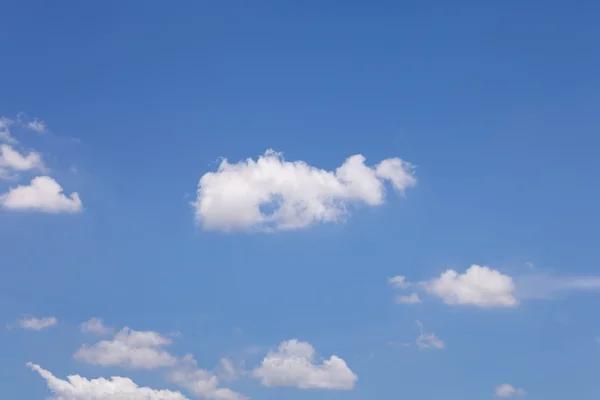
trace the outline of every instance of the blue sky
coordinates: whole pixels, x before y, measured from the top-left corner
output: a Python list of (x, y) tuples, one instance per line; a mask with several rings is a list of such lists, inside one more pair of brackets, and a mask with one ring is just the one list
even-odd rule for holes
[(0, 240), (2, 252), (0, 287), (0, 385), (4, 397), (23, 399), (245, 399), (490, 399), (500, 396), (536, 400), (597, 399), (600, 394), (600, 323), (594, 313), (600, 302), (597, 250), (600, 99), (598, 3), (534, 0), (518, 1), (337, 2), (85, 2), (3, 1), (0, 34)]

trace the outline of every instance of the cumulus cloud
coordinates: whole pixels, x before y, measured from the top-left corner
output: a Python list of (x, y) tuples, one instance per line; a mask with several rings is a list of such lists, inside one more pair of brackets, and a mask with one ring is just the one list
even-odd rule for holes
[(54, 317), (39, 318), (31, 317), (27, 317), (19, 320), (19, 326), (24, 329), (40, 331), (40, 330), (51, 327), (57, 324), (58, 320)]
[(290, 386), (302, 389), (327, 389), (348, 390), (353, 389), (358, 378), (348, 367), (344, 360), (334, 355), (316, 364), (316, 351), (308, 342), (300, 342), (294, 339), (281, 343), (276, 351), (269, 351), (259, 367), (252, 372), (253, 377), (260, 379), (263, 386), (270, 387)]
[(168, 390), (157, 390), (146, 387), (139, 387), (131, 379), (122, 377), (113, 377), (109, 379), (101, 378), (89, 380), (78, 375), (69, 375), (66, 381), (55, 377), (51, 372), (41, 368), (39, 365), (28, 363), (27, 365), (34, 371), (38, 372), (42, 378), (46, 380), (48, 387), (54, 396), (48, 400), (186, 400), (188, 399), (179, 392)]
[(411, 293), (410, 295), (402, 296), (398, 296), (396, 297), (396, 301), (397, 303), (406, 304), (418, 304), (422, 302), (422, 301), (418, 294), (416, 293)]
[(152, 369), (161, 367), (172, 366), (176, 364), (177, 359), (161, 347), (171, 344), (172, 340), (152, 331), (136, 331), (126, 327), (116, 334), (113, 340), (105, 340), (97, 343), (91, 346), (84, 345), (75, 353), (74, 358), (79, 361), (90, 364), (107, 366), (114, 365), (131, 368), (140, 369)]
[(45, 167), (40, 154), (33, 151), (29, 152), (27, 155), (23, 155), (7, 144), (2, 144), (0, 147), (0, 168), (13, 169), (11, 170), (23, 171), (36, 169), (44, 172)]
[(170, 371), (167, 375), (167, 380), (185, 389), (198, 398), (210, 400), (247, 400), (249, 398), (228, 388), (222, 388), (218, 387), (219, 383), (219, 378), (214, 374), (206, 370), (198, 368), (196, 360), (190, 355), (186, 355), (179, 363), (177, 367)]
[(438, 338), (435, 333), (430, 333), (426, 332), (425, 328), (421, 321), (416, 321), (419, 327), (420, 333), (416, 341), (417, 347), (421, 349), (445, 349), (445, 342)]
[(447, 304), (452, 305), (473, 305), (481, 307), (515, 307), (520, 303), (515, 296), (515, 285), (512, 278), (497, 271), (484, 266), (473, 265), (462, 274), (450, 269), (442, 273), (440, 277), (420, 283), (428, 293), (438, 296)]
[(335, 222), (346, 218), (349, 204), (365, 204), (376, 207), (384, 202), (384, 181), (389, 181), (398, 193), (416, 184), (412, 165), (397, 158), (384, 160), (374, 168), (365, 165), (365, 158), (361, 155), (350, 156), (336, 171), (328, 171), (311, 166), (302, 161), (286, 162), (281, 154), (269, 150), (256, 161), (250, 159), (232, 164), (224, 158), (217, 171), (204, 174), (199, 181), (197, 198), (193, 203), (196, 220), (206, 228), (225, 231), (254, 229), (266, 231), (299, 229), (315, 223)]
[(40, 176), (32, 179), (29, 185), (21, 185), (10, 189), (7, 193), (0, 195), (0, 205), (6, 209), (14, 210), (35, 211), (50, 213), (77, 213), (83, 211), (83, 207), (78, 193), (72, 193), (67, 197), (63, 192), (63, 188), (53, 179), (47, 176)]
[(93, 333), (101, 335), (105, 335), (113, 332), (113, 328), (106, 327), (101, 319), (95, 317), (81, 324), (80, 328), (82, 332), (86, 332)]
[[(600, 276), (554, 276), (541, 273), (534, 273), (512, 277), (486, 266), (472, 265), (463, 274), (451, 269), (442, 273), (439, 277), (416, 283), (411, 283), (403, 276), (399, 275), (388, 279), (388, 283), (398, 289), (404, 289), (411, 288), (424, 290), (425, 293), (436, 296), (449, 305), (472, 305), (484, 308), (501, 307), (517, 307), (522, 300), (546, 300), (576, 292), (600, 292)], [(419, 302), (420, 297), (415, 293), (408, 296), (395, 297), (397, 302), (404, 303)]]
[(508, 384), (502, 384), (496, 388), (496, 392), (495, 393), (497, 397), (505, 397), (503, 398), (512, 397), (523, 396), (525, 395), (525, 391), (521, 388), (517, 388), (512, 385)]

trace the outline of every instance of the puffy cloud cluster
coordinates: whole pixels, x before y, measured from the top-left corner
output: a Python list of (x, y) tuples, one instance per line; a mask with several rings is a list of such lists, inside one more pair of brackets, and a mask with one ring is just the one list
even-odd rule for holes
[(331, 389), (346, 390), (353, 389), (358, 378), (348, 367), (344, 360), (334, 355), (320, 363), (315, 362), (316, 354), (315, 350), (309, 343), (290, 340), (281, 343), (276, 351), (269, 351), (259, 367), (252, 372), (253, 376), (259, 379), (263, 385), (268, 387), (285, 386), (292, 386), (302, 389)]
[(256, 161), (250, 159), (233, 164), (224, 159), (216, 172), (205, 173), (200, 179), (194, 206), (196, 219), (207, 229), (228, 231), (235, 230), (288, 230), (302, 228), (312, 224), (340, 221), (347, 215), (349, 204), (365, 204), (373, 207), (383, 203), (385, 193), (384, 182), (389, 181), (396, 191), (401, 193), (416, 183), (412, 165), (398, 158), (385, 159), (375, 167), (365, 166), (365, 158), (361, 155), (350, 156), (336, 171), (328, 171), (311, 166), (302, 161), (286, 162), (281, 154), (269, 150)]
[(207, 400), (247, 400), (249, 398), (228, 388), (222, 388), (218, 387), (219, 383), (219, 378), (211, 372), (197, 367), (197, 362), (192, 356), (188, 355), (181, 360), (178, 367), (168, 373), (167, 378), (169, 381), (187, 390), (195, 396)]
[[(172, 339), (153, 331), (136, 331), (129, 328), (124, 328), (111, 340), (103, 340), (91, 346), (84, 345), (73, 355), (76, 360), (90, 364), (106, 366), (119, 366), (131, 369), (144, 369), (167, 368), (166, 377), (172, 383), (186, 390), (198, 398), (209, 400), (244, 400), (248, 398), (229, 389), (219, 387), (220, 379), (215, 373), (197, 367), (197, 362), (190, 354), (180, 359), (166, 351), (163, 347), (172, 343)], [(81, 325), (82, 330), (87, 332), (106, 333), (110, 331), (99, 318), (92, 318)], [(221, 363), (221, 371), (231, 379), (235, 378), (233, 364), (225, 358)]]
[(91, 364), (107, 366), (114, 365), (131, 368), (150, 369), (176, 365), (177, 359), (161, 347), (171, 344), (172, 340), (153, 331), (136, 331), (126, 327), (116, 334), (113, 340), (105, 340), (97, 343), (91, 346), (84, 345), (75, 353), (74, 358), (79, 361), (85, 362)]
[(131, 379), (122, 377), (113, 377), (109, 379), (101, 378), (89, 380), (78, 375), (72, 375), (67, 377), (67, 381), (55, 377), (52, 373), (35, 364), (29, 363), (27, 365), (34, 371), (38, 372), (42, 378), (46, 380), (48, 387), (54, 396), (48, 400), (187, 400), (187, 398), (179, 392), (167, 390), (157, 390), (146, 387), (139, 387)]
[[(68, 196), (63, 193), (63, 189), (51, 176), (41, 175), (30, 180), (29, 184), (23, 184), (10, 188), (6, 193), (0, 193), (0, 207), (9, 210), (46, 212), (47, 213), (76, 213), (84, 210), (78, 193), (72, 193)], [(48, 170), (43, 161), (41, 154), (35, 151), (21, 152), (14, 147), (20, 144), (11, 133), (10, 127), (16, 125), (39, 132), (45, 132), (47, 128), (43, 122), (37, 119), (26, 121), (21, 114), (17, 120), (12, 120), (4, 117), (0, 118), (0, 145), (0, 179), (19, 180), (19, 173), (26, 172), (48, 173)]]

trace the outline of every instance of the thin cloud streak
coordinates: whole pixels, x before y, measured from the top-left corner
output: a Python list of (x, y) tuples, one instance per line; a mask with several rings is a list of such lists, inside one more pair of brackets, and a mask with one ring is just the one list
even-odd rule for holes
[(515, 277), (517, 297), (521, 299), (549, 299), (556, 296), (565, 295), (571, 292), (589, 292), (600, 291), (600, 276), (557, 276), (539, 275), (526, 275)]

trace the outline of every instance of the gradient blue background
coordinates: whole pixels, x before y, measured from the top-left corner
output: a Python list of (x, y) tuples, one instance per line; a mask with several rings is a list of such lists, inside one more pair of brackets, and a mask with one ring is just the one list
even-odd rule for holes
[[(600, 75), (600, 3), (592, 1), (245, 1), (215, 2), (191, 1), (0, 1), (0, 115), (11, 117), (22, 111), (45, 120), (54, 135), (38, 138), (40, 151), (53, 154), (57, 179), (67, 190), (80, 192), (86, 211), (79, 216), (0, 212), (0, 320), (10, 324), (23, 313), (60, 318), (60, 326), (41, 332), (0, 330), (0, 385), (4, 398), (41, 399), (49, 395), (43, 380), (23, 366), (26, 361), (38, 363), (61, 377), (74, 372), (89, 377), (123, 375), (155, 388), (170, 387), (156, 374), (81, 365), (70, 358), (80, 344), (90, 340), (76, 332), (78, 323), (97, 315), (113, 326), (183, 333), (170, 350), (178, 354), (194, 352), (201, 367), (210, 368), (225, 354), (254, 366), (265, 352), (248, 356), (251, 346), (271, 347), (292, 337), (311, 342), (322, 356), (341, 355), (360, 379), (351, 392), (263, 389), (255, 381), (242, 381), (231, 386), (256, 399), (435, 399), (478, 400), (492, 397), (495, 386), (507, 382), (526, 389), (531, 400), (596, 399), (600, 396), (600, 346), (593, 342), (600, 329), (597, 295), (576, 294), (556, 300), (524, 302), (519, 309), (497, 310), (447, 307), (434, 299), (416, 307), (396, 305), (385, 278), (400, 273), (412, 280), (429, 279), (449, 267), (462, 271), (475, 262), (513, 275), (529, 271), (525, 261), (556, 274), (593, 274), (598, 271)], [(334, 169), (352, 154), (361, 153), (373, 164), (386, 157), (400, 157), (416, 164), (419, 184), (402, 199), (391, 195), (383, 207), (357, 209), (346, 224), (319, 226), (296, 232), (251, 235), (205, 232), (194, 223), (190, 203), (201, 175), (216, 168), (221, 155), (233, 162), (261, 154), (269, 147), (283, 152), (287, 160), (303, 160), (319, 168)], [(414, 341), (418, 334), (416, 318), (448, 344), (444, 351), (421, 351), (389, 345), (388, 341)], [(67, 173), (72, 164), (80, 173)]]

